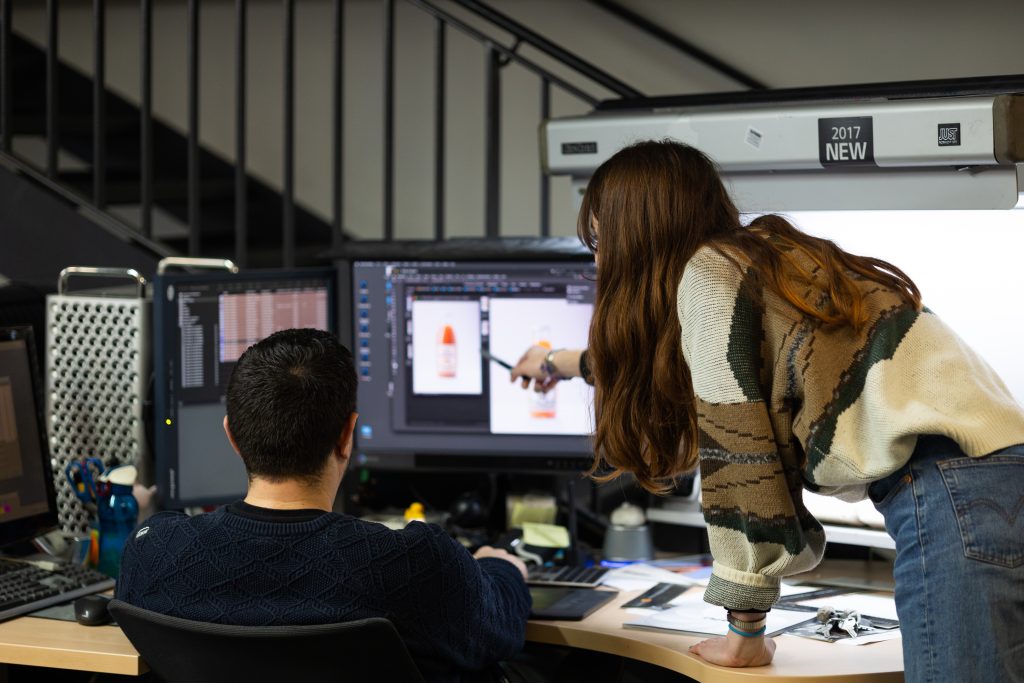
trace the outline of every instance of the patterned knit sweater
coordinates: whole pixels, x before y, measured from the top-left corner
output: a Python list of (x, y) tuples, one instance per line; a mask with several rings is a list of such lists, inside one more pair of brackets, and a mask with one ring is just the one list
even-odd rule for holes
[(313, 510), (285, 511), (263, 509), (240, 502), (192, 518), (177, 512), (160, 512), (144, 522), (125, 548), (115, 594), (120, 599), (148, 610), (192, 620), (242, 625), (317, 624), (384, 616), (394, 623), (427, 681), (455, 681), (475, 678), (473, 674), (521, 650), (531, 601), (521, 574), (511, 563), (495, 558), (476, 560), (437, 525), (414, 523), (399, 531), (344, 515)]
[[(715, 250), (705, 246), (687, 263), (677, 294), (683, 354), (690, 368), (697, 401), (702, 502), (715, 566), (704, 600), (733, 609), (768, 609), (779, 596), (779, 578), (811, 569), (820, 561), (825, 541), (822, 527), (804, 508), (801, 497), (803, 488), (853, 501), (864, 498), (869, 484), (899, 469), (909, 459), (919, 435), (936, 434), (954, 439), (968, 456), (977, 457), (1024, 441), (1024, 412), (991, 368), (930, 311), (916, 311), (895, 293), (869, 280), (860, 280), (870, 318), (862, 331), (819, 323), (770, 291), (743, 285), (748, 275)], [(806, 284), (801, 294), (810, 305), (822, 305), (820, 289)], [(803, 265), (818, 279), (822, 274), (809, 262)]]

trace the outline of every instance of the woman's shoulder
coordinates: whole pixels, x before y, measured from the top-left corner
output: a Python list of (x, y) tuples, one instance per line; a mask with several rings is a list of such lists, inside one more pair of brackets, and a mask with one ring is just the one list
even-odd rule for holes
[(702, 245), (687, 262), (677, 288), (677, 297), (680, 304), (684, 299), (705, 296), (709, 293), (735, 292), (739, 289), (746, 268), (740, 260), (731, 258), (717, 248), (709, 245)]

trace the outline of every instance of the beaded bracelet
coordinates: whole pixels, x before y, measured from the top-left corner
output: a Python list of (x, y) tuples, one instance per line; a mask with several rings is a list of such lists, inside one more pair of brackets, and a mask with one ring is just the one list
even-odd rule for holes
[(751, 632), (744, 631), (737, 628), (730, 623), (728, 626), (729, 630), (743, 637), (749, 638), (758, 637), (764, 635), (766, 631), (766, 626), (763, 626), (759, 629), (757, 631)]

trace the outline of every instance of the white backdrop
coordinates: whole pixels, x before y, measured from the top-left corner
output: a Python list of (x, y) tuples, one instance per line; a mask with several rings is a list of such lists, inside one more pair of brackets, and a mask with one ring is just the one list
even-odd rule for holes
[[(586, 348), (592, 305), (570, 304), (563, 299), (515, 299), (499, 298), (490, 300), (490, 353), (514, 365), (526, 349), (537, 342), (541, 329), (545, 328), (553, 348), (581, 349)], [(491, 429), (492, 433), (590, 435), (593, 431), (593, 390), (580, 379), (560, 382), (555, 390), (555, 416), (548, 418), (532, 417), (531, 412), (534, 391), (522, 390), (520, 383), (510, 383), (508, 370), (495, 363), (489, 363)]]
[[(479, 302), (475, 301), (450, 301), (414, 300), (412, 306), (413, 375), (413, 394), (482, 394), (481, 325)], [(443, 377), (439, 375), (438, 360), (438, 335), (446, 324), (453, 328), (457, 353), (456, 358), (456, 373), (454, 377)]]
[(921, 290), (924, 304), (941, 318), (995, 369), (1018, 401), (1024, 406), (1024, 227), (1024, 210), (953, 210), (795, 212), (785, 214), (800, 228), (812, 234), (831, 239), (844, 249), (855, 254), (881, 258), (904, 270)]

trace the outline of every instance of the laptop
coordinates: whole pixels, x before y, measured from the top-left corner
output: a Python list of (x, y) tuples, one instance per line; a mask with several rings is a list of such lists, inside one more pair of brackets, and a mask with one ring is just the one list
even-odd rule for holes
[(529, 588), (532, 600), (530, 619), (540, 619), (580, 621), (617, 595), (614, 591), (599, 590), (586, 588), (574, 588), (558, 586), (531, 586)]

